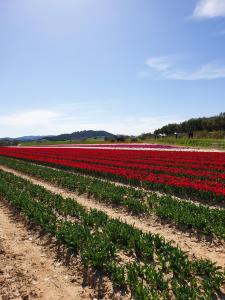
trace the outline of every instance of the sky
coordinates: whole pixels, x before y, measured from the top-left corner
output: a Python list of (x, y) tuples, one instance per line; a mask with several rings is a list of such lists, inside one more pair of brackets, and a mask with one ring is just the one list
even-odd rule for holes
[(0, 0), (0, 137), (16, 137), (24, 135), (40, 135), (68, 133), (80, 130), (106, 130), (116, 134), (131, 134), (135, 135), (152, 131), (168, 123), (181, 122), (191, 117), (210, 116), (225, 112), (225, 0), (75, 0)]

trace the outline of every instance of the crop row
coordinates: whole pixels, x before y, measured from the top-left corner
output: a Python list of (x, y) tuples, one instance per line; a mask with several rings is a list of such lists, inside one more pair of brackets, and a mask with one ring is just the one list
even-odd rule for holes
[[(112, 144), (103, 143), (99, 144), (54, 144), (49, 145), (52, 147), (63, 147), (86, 148), (128, 148), (130, 149), (134, 148), (151, 149), (181, 149), (185, 147), (170, 145), (154, 144), (134, 143), (128, 143), (122, 144), (114, 143)], [(42, 145), (39, 146), (42, 147)], [(46, 146), (47, 145), (43, 146), (46, 147)]]
[(190, 261), (187, 255), (181, 251), (178, 247), (174, 247), (160, 236), (142, 232), (129, 225), (113, 219), (109, 219), (105, 214), (96, 210), (88, 211), (72, 199), (64, 199), (60, 196), (49, 192), (43, 188), (10, 173), (0, 171), (0, 196), (5, 198), (19, 209), (30, 219), (34, 221), (57, 238), (58, 241), (64, 244), (80, 256), (83, 265), (87, 268), (91, 267), (107, 275), (112, 281), (114, 287), (126, 290), (136, 299), (168, 299), (172, 298), (181, 299), (211, 299), (216, 293), (220, 293), (220, 287), (224, 283), (225, 273), (208, 260), (200, 260)]
[(98, 201), (124, 206), (133, 213), (138, 214), (145, 214), (147, 215), (153, 213), (161, 219), (165, 219), (171, 223), (184, 226), (187, 228), (193, 228), (207, 235), (214, 234), (223, 239), (225, 239), (225, 209), (211, 209), (202, 205), (196, 205), (193, 203), (176, 199), (168, 195), (166, 196), (159, 196), (154, 193), (150, 193), (146, 191), (124, 186), (119, 186), (111, 182), (102, 181), (100, 179), (67, 172), (59, 171), (54, 169), (41, 166), (28, 162), (4, 157), (0, 157), (0, 163), (5, 165), (13, 169), (57, 185), (79, 194), (85, 194), (89, 197), (92, 197)]
[(0, 155), (10, 156), (14, 157), (72, 168), (77, 171), (106, 177), (153, 189), (159, 189), (169, 193), (196, 198), (200, 197), (207, 200), (223, 202), (225, 199), (225, 183), (224, 179), (225, 163), (225, 157), (223, 153), (214, 153), (159, 151), (144, 151), (99, 149), (57, 148), (19, 148), (13, 147), (9, 148), (0, 148)]

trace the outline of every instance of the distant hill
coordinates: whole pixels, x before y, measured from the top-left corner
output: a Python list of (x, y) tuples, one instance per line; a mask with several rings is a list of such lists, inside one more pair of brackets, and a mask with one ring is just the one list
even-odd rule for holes
[(187, 133), (191, 131), (193, 132), (196, 131), (209, 131), (207, 132), (216, 131), (225, 131), (225, 113), (222, 113), (216, 116), (208, 117), (193, 118), (178, 124), (176, 123), (166, 125), (161, 128), (154, 131), (154, 135), (161, 134), (166, 134), (168, 135), (173, 134), (176, 132), (183, 133)]
[(48, 137), (48, 140), (52, 141), (56, 141), (58, 140), (62, 141), (67, 140), (79, 140), (91, 138), (103, 138), (107, 137), (108, 138), (112, 138), (116, 136), (114, 134), (104, 131), (84, 130), (85, 131), (80, 131), (74, 132), (70, 134), (62, 134), (55, 136)]
[(15, 140), (20, 141), (26, 142), (27, 141), (36, 141), (41, 140), (49, 136), (23, 136), (21, 137), (15, 138)]
[(25, 141), (23, 142), (30, 141), (36, 141), (41, 140), (47, 137), (48, 136), (23, 136), (21, 137), (14, 138), (8, 137), (0, 138), (0, 140), (15, 141)]
[(116, 136), (115, 135), (106, 131), (103, 131), (85, 130), (83, 131), (79, 131), (68, 134), (53, 135), (33, 136), (24, 136), (15, 138), (11, 138), (9, 137), (0, 139), (0, 140), (9, 141), (25, 142), (36, 141), (40, 141), (46, 139), (46, 140), (55, 141), (77, 140), (82, 140), (90, 138), (105, 138), (105, 137), (109, 138), (113, 138)]

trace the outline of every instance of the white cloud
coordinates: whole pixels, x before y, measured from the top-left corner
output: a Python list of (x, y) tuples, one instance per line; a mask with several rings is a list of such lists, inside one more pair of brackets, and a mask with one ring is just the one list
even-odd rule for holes
[[(146, 64), (150, 69), (150, 71), (154, 71), (158, 73), (160, 77), (164, 79), (177, 80), (211, 80), (221, 78), (225, 78), (225, 66), (220, 66), (214, 63), (209, 63), (201, 66), (195, 69), (190, 69), (184, 70), (177, 68), (173, 66), (163, 57), (152, 57), (154, 58), (149, 58), (146, 60)], [(151, 75), (151, 73), (148, 74)]]
[(213, 64), (208, 64), (204, 65), (195, 70), (191, 71), (176, 71), (174, 70), (170, 72), (168, 72), (167, 77), (167, 78), (171, 79), (184, 80), (209, 80), (221, 78), (225, 78), (225, 67), (220, 67)]
[(117, 134), (125, 134), (134, 135), (152, 131), (168, 123), (175, 122), (181, 122), (182, 120), (176, 116), (165, 116), (151, 117), (143, 115), (139, 116), (124, 116), (113, 114), (110, 110), (109, 112), (98, 110), (92, 111), (92, 109), (86, 110), (82, 113), (82, 110), (72, 109), (74, 108), (66, 110), (64, 107), (64, 111), (60, 110), (54, 110), (56, 111), (40, 109), (4, 115), (0, 116), (0, 137), (15, 137), (27, 135), (47, 135), (65, 133), (70, 133), (76, 131), (93, 129), (94, 130), (105, 130)]
[(193, 15), (194, 18), (210, 18), (221, 17), (225, 17), (225, 0), (200, 0), (195, 8)]
[(146, 65), (150, 67), (151, 68), (155, 69), (159, 71), (163, 71), (167, 70), (170, 66), (170, 64), (166, 61), (164, 57), (155, 57), (151, 58), (148, 58), (146, 61)]
[(31, 110), (31, 111), (15, 113), (16, 114), (12, 114), (5, 116), (0, 116), (0, 125), (3, 126), (8, 126), (13, 127), (15, 126), (28, 127), (36, 125), (43, 125), (53, 120), (60, 115), (58, 112), (56, 112), (48, 110)]

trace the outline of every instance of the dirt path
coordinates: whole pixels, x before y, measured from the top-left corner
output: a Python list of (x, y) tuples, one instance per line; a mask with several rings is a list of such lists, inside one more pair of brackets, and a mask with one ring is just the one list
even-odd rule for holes
[(58, 263), (46, 252), (47, 250), (42, 246), (37, 241), (20, 221), (18, 221), (10, 214), (10, 210), (5, 206), (3, 201), (0, 199), (0, 299), (6, 300), (13, 299), (21, 299), (26, 300), (31, 299), (60, 300), (58, 299), (72, 300), (91, 299), (89, 294), (80, 284), (72, 283), (70, 282), (67, 268)]
[(225, 267), (225, 242), (219, 242), (218, 243), (212, 242), (208, 242), (204, 240), (200, 240), (197, 236), (192, 236), (188, 233), (184, 233), (176, 229), (171, 225), (163, 225), (157, 221), (155, 217), (150, 216), (147, 220), (141, 219), (141, 220), (137, 217), (132, 216), (125, 212), (121, 211), (121, 208), (116, 209), (95, 201), (82, 196), (78, 196), (61, 188), (52, 185), (42, 181), (38, 180), (19, 172), (1, 165), (0, 169), (10, 172), (16, 175), (29, 180), (33, 183), (44, 187), (50, 191), (61, 195), (65, 198), (71, 198), (76, 199), (77, 202), (85, 206), (89, 209), (94, 208), (100, 210), (104, 212), (109, 216), (113, 218), (118, 218), (122, 221), (135, 226), (136, 228), (140, 229), (145, 232), (150, 232), (155, 234), (159, 234), (164, 237), (168, 241), (172, 241), (175, 245), (179, 245), (183, 251), (188, 252), (189, 258), (199, 258), (208, 259), (216, 263), (218, 266)]

